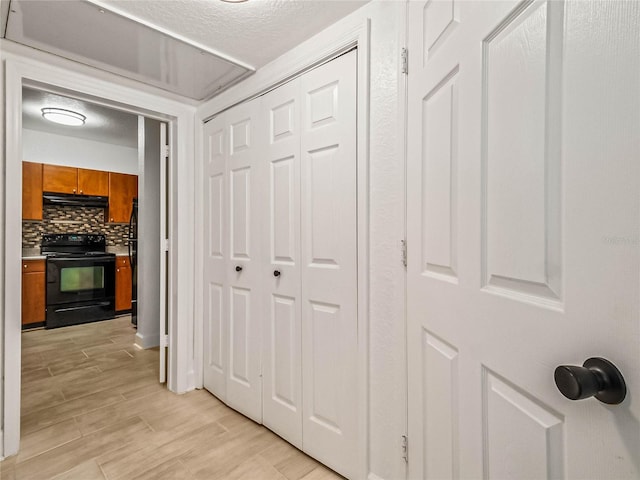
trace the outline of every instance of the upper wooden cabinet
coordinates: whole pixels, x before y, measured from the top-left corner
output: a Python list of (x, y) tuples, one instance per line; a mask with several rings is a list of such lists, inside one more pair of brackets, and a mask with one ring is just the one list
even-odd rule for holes
[(78, 176), (77, 180), (78, 190), (79, 194), (102, 196), (109, 196), (109, 172), (103, 171), (91, 170), (78, 168)]
[(43, 167), (42, 190), (46, 192), (62, 193), (73, 194), (77, 193), (77, 168), (73, 167), (58, 166), (45, 164)]
[(132, 200), (138, 196), (138, 177), (133, 175), (109, 172), (109, 204), (107, 220), (111, 223), (128, 223), (132, 210)]
[(43, 165), (42, 189), (46, 192), (77, 194), (105, 196), (109, 195), (109, 173), (105, 171), (101, 171), (70, 167), (51, 165)]
[(23, 162), (23, 166), (22, 195), (23, 199), (22, 204), (22, 216), (23, 220), (43, 220), (43, 202), (42, 198), (43, 188), (43, 166), (41, 163)]

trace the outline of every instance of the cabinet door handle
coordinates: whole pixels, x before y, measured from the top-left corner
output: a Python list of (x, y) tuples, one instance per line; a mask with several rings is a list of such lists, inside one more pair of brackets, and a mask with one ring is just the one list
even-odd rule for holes
[(24, 266), (25, 270), (28, 266), (26, 263)]
[(275, 278), (276, 277), (279, 277), (281, 274), (282, 273), (278, 270), (274, 270), (273, 274)]
[(241, 272), (243, 268), (241, 267), (243, 266), (236, 266), (235, 269), (236, 272)]
[(76, 189), (73, 189), (73, 193), (75, 194), (76, 193)]
[(121, 270), (119, 268), (115, 271), (119, 272)]
[(80, 194), (83, 194), (83, 190), (80, 190)]

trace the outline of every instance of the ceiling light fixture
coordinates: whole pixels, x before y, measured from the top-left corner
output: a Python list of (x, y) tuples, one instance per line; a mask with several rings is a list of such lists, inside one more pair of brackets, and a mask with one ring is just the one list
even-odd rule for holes
[(41, 108), (42, 116), (46, 119), (53, 122), (69, 126), (80, 126), (85, 124), (86, 116), (76, 112), (69, 110), (58, 108)]
[(247, 0), (220, 0), (226, 3), (243, 3), (249, 1)]

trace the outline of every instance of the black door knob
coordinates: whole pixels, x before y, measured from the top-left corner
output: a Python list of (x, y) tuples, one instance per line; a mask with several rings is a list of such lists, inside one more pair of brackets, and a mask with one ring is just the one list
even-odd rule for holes
[(243, 270), (242, 266), (236, 266), (235, 269), (236, 272), (241, 272)]
[(278, 270), (274, 270), (273, 274), (275, 278), (276, 277), (279, 277), (281, 274), (282, 273)]
[(626, 384), (622, 375), (615, 365), (603, 358), (596, 357), (587, 359), (582, 367), (561, 365), (555, 369), (554, 378), (556, 385), (561, 393), (566, 397), (572, 400), (584, 399), (593, 396), (601, 402), (614, 405), (622, 402), (626, 395)]

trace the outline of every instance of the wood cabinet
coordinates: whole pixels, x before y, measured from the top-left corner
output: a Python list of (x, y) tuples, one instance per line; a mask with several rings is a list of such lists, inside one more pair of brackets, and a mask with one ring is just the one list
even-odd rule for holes
[(109, 172), (103, 171), (93, 170), (78, 168), (77, 171), (77, 183), (78, 193), (86, 195), (105, 196), (105, 197), (109, 195)]
[(43, 166), (41, 163), (23, 162), (22, 166), (23, 170), (22, 179), (22, 220), (43, 220), (43, 201), (42, 197), (43, 189)]
[(42, 185), (43, 191), (47, 192), (73, 194), (77, 193), (77, 168), (71, 167), (44, 164), (43, 167), (43, 181)]
[(43, 165), (42, 190), (46, 192), (105, 196), (109, 196), (109, 172), (71, 167), (52, 165)]
[(109, 172), (109, 205), (107, 218), (109, 223), (128, 223), (132, 210), (132, 200), (138, 196), (138, 177), (133, 175)]
[(22, 285), (22, 326), (32, 325), (37, 326), (43, 324), (45, 320), (46, 285), (45, 280), (45, 260), (23, 260)]
[(131, 310), (132, 300), (132, 275), (130, 262), (128, 257), (117, 256), (116, 259), (116, 278), (115, 282), (116, 286), (116, 293), (115, 308), (117, 312), (119, 312)]

